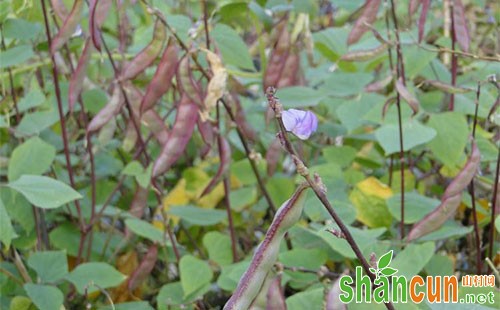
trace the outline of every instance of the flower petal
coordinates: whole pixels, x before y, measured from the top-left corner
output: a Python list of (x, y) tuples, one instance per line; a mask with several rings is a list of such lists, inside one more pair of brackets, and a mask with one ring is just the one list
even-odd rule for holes
[(318, 123), (317, 117), (313, 112), (294, 109), (290, 109), (282, 112), (282, 119), (286, 130), (291, 132), (301, 139), (304, 140), (310, 137), (311, 134), (316, 131)]
[(282, 114), (282, 119), (286, 130), (288, 131), (292, 131), (297, 125), (304, 116), (306, 112), (294, 109), (288, 109), (290, 110), (283, 111)]
[(316, 131), (318, 123), (318, 121), (316, 115), (310, 111), (306, 111), (304, 116), (299, 122), (295, 128), (291, 131), (299, 138), (304, 140), (310, 137), (311, 134)]

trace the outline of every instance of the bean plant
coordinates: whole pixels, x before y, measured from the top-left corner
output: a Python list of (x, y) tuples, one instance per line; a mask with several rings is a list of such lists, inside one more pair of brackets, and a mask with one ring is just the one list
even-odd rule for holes
[[(2, 0), (0, 10), (0, 309), (161, 309), (291, 310), (308, 309), (485, 309), (498, 307), (500, 273), (499, 108), (500, 102), (500, 3), (490, 0), (226, 0)], [(454, 304), (423, 302), (344, 302), (341, 279), (362, 272), (372, 287), (360, 293), (368, 299), (389, 276), (422, 277), (454, 276), (462, 281), (457, 293), (461, 299), (475, 293), (494, 297), (490, 300)], [(492, 286), (470, 287), (463, 279), (479, 275), (497, 277)]]

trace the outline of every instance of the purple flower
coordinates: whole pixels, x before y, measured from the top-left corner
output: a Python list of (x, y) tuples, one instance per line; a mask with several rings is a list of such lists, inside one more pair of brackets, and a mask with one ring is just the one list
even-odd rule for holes
[(286, 130), (291, 132), (301, 139), (304, 140), (309, 138), (311, 134), (317, 130), (318, 121), (316, 116), (313, 112), (309, 111), (305, 111), (294, 109), (290, 109), (282, 112), (282, 119)]

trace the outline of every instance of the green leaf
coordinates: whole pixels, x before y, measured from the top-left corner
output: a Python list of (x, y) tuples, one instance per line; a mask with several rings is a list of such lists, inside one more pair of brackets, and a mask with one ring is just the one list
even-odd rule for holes
[[(369, 229), (365, 230), (349, 226), (347, 227), (356, 241), (360, 249), (364, 255), (371, 254), (369, 253), (365, 253), (365, 250), (369, 250), (370, 246), (377, 241), (377, 238), (383, 234), (387, 230), (384, 228)], [(338, 238), (334, 236), (325, 229), (331, 228), (331, 225), (325, 227), (316, 233), (327, 242), (331, 247), (335, 251), (345, 257), (353, 259), (357, 257), (345, 239)], [(333, 226), (335, 230), (339, 230), (338, 226)]]
[(388, 252), (378, 259), (377, 268), (379, 269), (383, 269), (387, 267), (390, 263), (392, 259), (393, 254), (393, 250), (392, 250)]
[(11, 183), (24, 174), (40, 175), (49, 170), (50, 167), (56, 155), (56, 151), (54, 147), (37, 137), (33, 137), (17, 147), (14, 150), (9, 161), (8, 172), (8, 178)]
[(7, 249), (9, 249), (12, 239), (14, 239), (18, 237), (11, 223), (11, 220), (9, 216), (1, 199), (0, 200), (0, 241), (3, 242)]
[(453, 166), (459, 163), (467, 143), (469, 134), (468, 125), (464, 115), (456, 112), (448, 112), (444, 113), (431, 115), (427, 125), (436, 130), (437, 134), (435, 138), (427, 144), (435, 156), (443, 163), (448, 166)]
[(163, 243), (164, 239), (163, 236), (163, 232), (151, 224), (145, 221), (135, 218), (131, 218), (126, 220), (125, 221), (125, 225), (132, 231), (136, 234), (140, 236), (150, 240), (154, 242)]
[(67, 280), (74, 284), (77, 290), (82, 295), (87, 287), (89, 293), (99, 290), (100, 289), (94, 285), (96, 285), (103, 289), (117, 286), (125, 280), (126, 276), (117, 271), (114, 267), (106, 263), (96, 262), (79, 264), (70, 274), (66, 276)]
[(211, 282), (213, 275), (213, 273), (210, 267), (206, 262), (199, 259), (190, 255), (186, 255), (181, 258), (179, 265), (181, 283), (185, 298), (194, 293), (201, 288), (202, 288)]
[[(404, 198), (405, 208), (405, 223), (410, 224), (414, 223), (422, 219), (426, 215), (436, 208), (440, 204), (439, 200), (423, 196), (415, 192), (406, 192)], [(398, 221), (401, 221), (401, 194), (399, 193), (391, 197), (386, 200), (389, 211)]]
[(53, 283), (62, 278), (68, 273), (68, 266), (66, 252), (64, 251), (47, 251), (43, 252), (36, 252), (31, 255), (28, 259), (28, 265), (36, 271), (38, 276), (45, 283)]
[(21, 99), (19, 101), (17, 105), (17, 110), (18, 108), (19, 112), (24, 112), (28, 110), (39, 106), (45, 101), (45, 97), (43, 93), (39, 90), (34, 90), (32, 91), (31, 91)]
[[(404, 63), (405, 61), (405, 72), (407, 78), (412, 79), (422, 71), (425, 67), (429, 65), (432, 60), (436, 58), (435, 54), (422, 48), (418, 46), (410, 46), (405, 49), (405, 53), (403, 53)], [(434, 47), (427, 45), (423, 45), (427, 48), (432, 48)]]
[(364, 73), (349, 73), (336, 71), (331, 74), (331, 76), (325, 80), (323, 85), (321, 85), (319, 89), (326, 94), (336, 97), (343, 97), (347, 96), (356, 95), (363, 92), (364, 86), (370, 82), (373, 78), (372, 74)]
[(297, 293), (286, 299), (287, 310), (292, 310), (315, 309), (323, 309), (324, 290), (321, 286), (321, 288), (317, 288)]
[[(432, 128), (423, 125), (415, 120), (404, 122), (402, 127), (403, 131), (403, 148), (405, 152), (417, 146), (423, 144), (433, 139), (436, 135), (436, 131)], [(385, 124), (375, 131), (375, 136), (377, 140), (381, 145), (384, 150), (386, 155), (389, 155), (400, 151), (399, 134), (399, 129), (397, 124)]]
[(495, 226), (497, 231), (500, 232), (500, 215), (498, 215), (495, 220)]
[(150, 182), (153, 165), (151, 163), (145, 170), (143, 167), (138, 161), (132, 161), (123, 169), (122, 174), (127, 175), (134, 176), (141, 187), (146, 188), (149, 186), (149, 182)]
[(215, 262), (221, 266), (227, 265), (233, 263), (233, 257), (231, 245), (231, 240), (229, 236), (216, 231), (212, 231), (204, 235), (203, 240), (203, 244), (208, 251), (209, 259)]
[(473, 230), (473, 226), (465, 227), (458, 223), (454, 221), (450, 220), (443, 224), (441, 228), (418, 239), (420, 241), (429, 241), (442, 240), (447, 239), (456, 238), (467, 235)]
[(272, 200), (276, 206), (280, 206), (287, 200), (291, 197), (295, 190), (296, 186), (293, 179), (288, 177), (274, 177), (269, 179), (265, 185), (266, 189), (267, 189)]
[(162, 287), (157, 297), (158, 310), (167, 310), (172, 305), (178, 305), (183, 303), (183, 291), (182, 286), (180, 282), (173, 282), (175, 283), (170, 283), (163, 286)]
[(56, 109), (49, 109), (51, 110), (46, 110), (29, 113), (24, 116), (19, 124), (16, 129), (15, 133), (16, 137), (20, 137), (29, 136), (40, 133), (47, 128), (58, 122), (59, 118)]
[(78, 246), (80, 238), (80, 232), (71, 222), (66, 222), (60, 225), (59, 225), (52, 230), (49, 234), (49, 239), (52, 246), (56, 249), (60, 249), (66, 251), (67, 254), (76, 257), (78, 254)]
[(336, 28), (331, 27), (314, 33), (313, 38), (315, 43), (315, 47), (327, 58), (331, 61), (337, 61), (340, 56), (347, 52), (347, 39), (349, 30), (346, 28)]
[(257, 189), (253, 186), (246, 187), (242, 187), (231, 191), (230, 193), (231, 209), (237, 212), (239, 212), (256, 201), (258, 196), (257, 195)]
[(245, 69), (255, 71), (252, 59), (249, 53), (248, 48), (245, 43), (238, 34), (235, 30), (226, 25), (222, 24), (217, 24), (211, 33), (212, 36), (216, 42), (219, 49), (222, 55), (222, 59), (226, 65), (231, 65)]
[(243, 261), (231, 265), (223, 266), (221, 273), (217, 280), (217, 285), (221, 288), (228, 291), (234, 291), (236, 288), (240, 279), (244, 272), (248, 269), (250, 262), (248, 261)]
[(53, 310), (60, 309), (63, 304), (64, 297), (62, 292), (57, 288), (53, 286), (28, 283), (23, 286), (28, 295), (35, 305), (41, 310)]
[(226, 212), (221, 210), (208, 209), (200, 208), (193, 206), (183, 206), (179, 207), (172, 207), (169, 212), (172, 215), (178, 216), (182, 219), (194, 225), (207, 226), (213, 225), (221, 222), (226, 219)]
[(134, 302), (127, 302), (116, 304), (103, 307), (99, 307), (99, 310), (154, 310), (154, 308), (148, 303), (150, 302), (142, 301), (136, 301)]
[[(369, 119), (367, 119), (370, 113), (377, 105), (383, 103), (386, 99), (378, 94), (368, 93), (351, 99), (342, 99), (343, 102), (335, 111), (339, 120), (341, 121), (342, 125), (346, 127), (350, 131), (356, 129), (362, 125), (368, 123)], [(380, 115), (380, 112), (376, 113)]]
[(0, 69), (11, 67), (19, 64), (26, 63), (30, 58), (34, 56), (34, 54), (31, 45), (19, 45), (9, 49), (5, 51), (0, 51)]
[(37, 23), (32, 23), (22, 19), (7, 19), (3, 27), (3, 33), (7, 39), (8, 38), (17, 39), (27, 41), (35, 39), (42, 29), (41, 25)]
[(279, 97), (280, 101), (286, 109), (290, 108), (305, 107), (316, 106), (326, 95), (325, 93), (309, 87), (301, 86), (293, 86), (280, 89), (277, 95)]
[(87, 111), (93, 114), (97, 114), (106, 104), (109, 100), (106, 92), (99, 88), (92, 88), (94, 89), (87, 90), (82, 92), (81, 97), (86, 110)]
[(453, 275), (454, 271), (454, 263), (452, 258), (446, 255), (436, 254), (431, 259), (428, 263), (424, 268), (427, 274), (433, 276), (449, 276)]
[(331, 146), (329, 147), (323, 148), (322, 152), (326, 161), (335, 163), (342, 167), (346, 167), (350, 165), (356, 156), (357, 150), (350, 146)]
[(142, 164), (135, 160), (126, 165), (122, 172), (125, 175), (135, 176), (138, 175), (143, 172), (144, 168), (143, 169)]
[(392, 263), (392, 267), (398, 270), (398, 275), (407, 277), (408, 279), (415, 275), (419, 273), (430, 260), (434, 254), (435, 246), (434, 242), (429, 242), (421, 244), (410, 244), (401, 252), (396, 256)]
[(29, 202), (38, 207), (48, 209), (57, 208), (69, 202), (82, 198), (81, 195), (69, 186), (57, 180), (44, 176), (26, 175), (22, 175), (18, 180), (8, 183), (8, 186), (24, 195)]
[[(16, 297), (12, 298), (10, 305), (9, 310), (30, 310), (33, 308), (33, 304), (31, 300), (27, 297), (23, 296), (14, 296)], [(0, 12), (1, 14), (1, 9)]]
[[(301, 267), (309, 269), (318, 270), (328, 259), (328, 254), (324, 248), (312, 248), (310, 249), (294, 247), (294, 249), (292, 250), (280, 253), (279, 257), (279, 261), (285, 265), (291, 267)], [(317, 275), (308, 273), (299, 272), (285, 271), (286, 274), (291, 277), (289, 284), (293, 289), (302, 289), (308, 286), (317, 279)]]

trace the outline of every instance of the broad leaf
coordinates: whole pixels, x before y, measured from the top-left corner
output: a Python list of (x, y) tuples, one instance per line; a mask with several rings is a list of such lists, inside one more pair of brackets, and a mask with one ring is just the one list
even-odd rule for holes
[(57, 288), (53, 286), (28, 283), (23, 286), (28, 295), (35, 305), (41, 310), (51, 310), (60, 309), (62, 306), (64, 297), (62, 292)]
[(246, 45), (244, 42), (235, 30), (223, 24), (218, 24), (211, 33), (217, 44), (217, 45), (221, 52), (223, 60), (225, 64), (235, 66), (254, 71), (254, 66)]
[(0, 241), (5, 245), (7, 249), (10, 247), (11, 241), (17, 237), (17, 235), (12, 225), (11, 220), (3, 203), (1, 199), (0, 200)]
[(392, 268), (393, 268), (398, 270), (398, 276), (404, 276), (410, 278), (420, 272), (433, 256), (435, 248), (435, 244), (431, 242), (420, 244), (409, 244), (401, 253), (397, 254), (392, 263)]
[(24, 174), (38, 175), (48, 171), (56, 155), (56, 151), (54, 147), (37, 137), (33, 137), (17, 147), (12, 153), (9, 161), (8, 174), (8, 178), (11, 183)]
[(38, 252), (34, 253), (29, 257), (28, 261), (28, 265), (35, 270), (43, 283), (53, 283), (63, 278), (68, 272), (68, 266), (66, 252), (62, 251), (47, 251), (43, 252)]
[(469, 131), (467, 122), (463, 114), (455, 112), (445, 112), (447, 113), (435, 114), (432, 115), (427, 125), (435, 129), (437, 133), (436, 137), (428, 144), (431, 150), (436, 157), (447, 166), (452, 166), (458, 163), (462, 157), (466, 145), (468, 140)]
[(213, 273), (210, 267), (206, 262), (199, 259), (195, 257), (190, 255), (185, 255), (181, 260), (179, 266), (180, 275), (181, 283), (185, 298), (192, 294), (212, 281)]
[(85, 291), (87, 288), (89, 293), (99, 290), (98, 286), (103, 289), (117, 286), (125, 280), (126, 276), (117, 271), (114, 267), (106, 263), (95, 262), (80, 264), (70, 274), (66, 276), (67, 280), (74, 284), (78, 292), (82, 295)]
[[(425, 143), (433, 139), (436, 135), (436, 131), (429, 127), (422, 125), (418, 121), (412, 120), (404, 123), (402, 127), (403, 133), (403, 150), (407, 151), (417, 146)], [(384, 150), (386, 155), (389, 155), (400, 151), (399, 132), (399, 128), (397, 124), (388, 124), (381, 127), (375, 131), (375, 136), (377, 140), (381, 145)]]
[(200, 208), (193, 206), (183, 206), (181, 207), (174, 207), (170, 209), (169, 213), (172, 215), (178, 216), (182, 219), (194, 225), (207, 226), (213, 225), (222, 222), (226, 217), (226, 212), (221, 210), (207, 209)]
[(17, 181), (6, 184), (11, 188), (23, 194), (29, 202), (38, 207), (46, 209), (50, 209), (57, 208), (69, 202), (82, 198), (81, 195), (69, 186), (57, 180), (45, 176), (23, 175)]
[(125, 220), (125, 226), (136, 234), (140, 236), (155, 242), (163, 243), (164, 239), (163, 236), (163, 232), (151, 224), (145, 221), (135, 218), (132, 218)]

